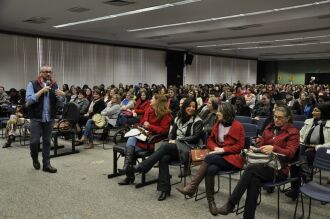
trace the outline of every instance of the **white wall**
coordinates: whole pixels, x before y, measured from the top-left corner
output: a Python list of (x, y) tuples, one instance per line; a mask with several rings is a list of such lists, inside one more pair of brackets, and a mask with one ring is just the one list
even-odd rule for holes
[(228, 58), (197, 55), (196, 55), (195, 54), (192, 65), (186, 66), (184, 74), (184, 84), (202, 84), (209, 83), (213, 84), (218, 83), (227, 83), (232, 84), (240, 80), (241, 83), (249, 83), (251, 84), (256, 83), (257, 73), (257, 60), (251, 60)]
[[(87, 84), (91, 86), (103, 83), (107, 86), (111, 84), (117, 85), (120, 83), (129, 84), (146, 83), (167, 84), (167, 75), (165, 63), (166, 51), (132, 48), (112, 46), (88, 43), (75, 42), (14, 35), (0, 34), (0, 76), (1, 78), (0, 85), (4, 85), (7, 90), (13, 87), (17, 89), (25, 88), (28, 81), (36, 78), (39, 66), (45, 62), (53, 66), (53, 76), (60, 86), (64, 83), (79, 85)], [(256, 83), (256, 75), (257, 61), (195, 55), (192, 65), (185, 68), (184, 83), (192, 84), (217, 83), (233, 83), (239, 80), (243, 83)]]

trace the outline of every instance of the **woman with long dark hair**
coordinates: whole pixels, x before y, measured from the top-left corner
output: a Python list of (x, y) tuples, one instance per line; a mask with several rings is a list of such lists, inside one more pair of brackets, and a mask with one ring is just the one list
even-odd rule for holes
[(197, 146), (201, 138), (203, 128), (203, 124), (201, 119), (197, 114), (197, 103), (195, 99), (190, 97), (184, 101), (183, 105), (174, 121), (173, 126), (170, 132), (168, 142), (163, 142), (159, 149), (153, 153), (150, 157), (138, 165), (128, 170), (128, 174), (133, 174), (136, 172), (140, 172), (147, 173), (159, 160), (159, 175), (158, 179), (157, 190), (161, 192), (159, 198), (158, 196), (158, 201), (162, 201), (166, 199), (170, 195), (171, 191), (171, 187), (169, 169), (169, 164), (171, 161), (180, 160), (182, 163), (189, 162), (189, 152), (191, 148)]
[(217, 114), (218, 120), (214, 126), (213, 126), (211, 134), (207, 142), (207, 146), (211, 151), (205, 158), (195, 176), (193, 176), (191, 182), (187, 184), (184, 188), (177, 188), (178, 191), (183, 194), (192, 197), (196, 192), (199, 185), (203, 178), (205, 178), (206, 195), (209, 206), (209, 210), (212, 215), (217, 215), (217, 209), (214, 200), (214, 176), (221, 170), (225, 171), (236, 170), (243, 168), (243, 160), (240, 154), (241, 151), (244, 147), (244, 130), (243, 126), (239, 121), (235, 120), (235, 110), (230, 103), (226, 102), (219, 106)]

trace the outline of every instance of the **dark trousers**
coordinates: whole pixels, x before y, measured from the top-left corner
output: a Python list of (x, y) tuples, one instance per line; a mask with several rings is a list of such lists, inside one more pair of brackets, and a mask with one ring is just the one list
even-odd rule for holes
[[(243, 218), (252, 219), (254, 218), (257, 204), (257, 200), (259, 195), (259, 190), (261, 186), (261, 183), (271, 181), (274, 179), (274, 169), (270, 167), (266, 166), (262, 164), (252, 164), (247, 167), (242, 175), (230, 197), (229, 202), (234, 205), (238, 204), (245, 191), (247, 191)], [(286, 175), (279, 171), (277, 178), (279, 181), (288, 177)]]
[(31, 119), (30, 128), (31, 135), (30, 140), (30, 152), (32, 159), (38, 159), (38, 154), (40, 143), (40, 137), (42, 137), (42, 141), (43, 145), (42, 146), (43, 166), (46, 166), (50, 164), (50, 150), (51, 138), (54, 121), (46, 122), (40, 122), (33, 119)]
[(208, 165), (206, 175), (212, 176), (216, 175), (219, 171), (227, 171), (239, 169), (234, 166), (226, 161), (221, 154), (210, 154), (206, 156), (204, 162), (206, 162)]
[(170, 191), (171, 189), (170, 179), (169, 168), (169, 163), (174, 160), (179, 160), (179, 152), (178, 152), (176, 144), (171, 144), (167, 142), (163, 142), (158, 150), (156, 151), (144, 161), (140, 164), (140, 169), (141, 167), (142, 172), (148, 172), (159, 160), (159, 173), (157, 189), (159, 191)]

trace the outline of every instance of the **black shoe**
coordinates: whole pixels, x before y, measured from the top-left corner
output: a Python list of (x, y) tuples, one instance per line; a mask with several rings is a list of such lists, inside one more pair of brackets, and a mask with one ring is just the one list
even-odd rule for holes
[(58, 172), (56, 171), (58, 170), (50, 165), (46, 166), (44, 166), (43, 169), (44, 172), (54, 173)]
[(33, 159), (33, 167), (37, 170), (39, 170), (41, 166), (39, 160), (37, 159)]
[(275, 187), (266, 187), (265, 189), (268, 194), (274, 193)]
[(7, 141), (3, 146), (2, 148), (6, 148), (11, 147), (11, 143), (10, 145)]
[(130, 177), (126, 177), (123, 181), (117, 183), (120, 185), (126, 185), (133, 184), (135, 180), (135, 176), (134, 175)]
[(170, 191), (162, 191), (159, 197), (158, 196), (158, 201), (164, 201), (167, 197), (168, 196), (172, 195), (170, 193)]
[(231, 202), (226, 202), (226, 204), (221, 207), (216, 210), (218, 210), (218, 214), (224, 215), (228, 215), (229, 213), (233, 213), (233, 211), (235, 207), (236, 206), (230, 203)]
[(292, 201), (294, 201), (298, 198), (299, 192), (298, 191), (294, 189), (291, 189), (285, 193), (286, 196), (292, 199)]

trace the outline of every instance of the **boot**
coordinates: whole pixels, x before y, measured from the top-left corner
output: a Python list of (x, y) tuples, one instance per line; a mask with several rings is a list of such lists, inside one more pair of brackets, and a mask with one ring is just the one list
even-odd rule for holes
[(94, 148), (94, 146), (93, 141), (90, 140), (88, 144), (83, 148), (86, 149), (90, 149)]
[(126, 185), (134, 183), (135, 179), (135, 174), (131, 172), (128, 171), (128, 169), (132, 169), (132, 168), (135, 163), (135, 155), (134, 157), (135, 148), (133, 147), (127, 147), (126, 150), (125, 156), (124, 165), (122, 170), (119, 170), (120, 173), (124, 173), (126, 174), (126, 178), (122, 181), (117, 184), (122, 185)]
[(178, 191), (184, 195), (189, 195), (187, 196), (191, 197), (196, 193), (198, 186), (204, 177), (207, 170), (207, 163), (203, 162), (202, 163), (200, 167), (195, 176), (193, 176), (191, 182), (187, 184), (184, 188), (176, 188)]
[(128, 146), (130, 147), (126, 147), (125, 157), (124, 164), (122, 169), (118, 169), (119, 173), (123, 174), (127, 173), (127, 171), (130, 167), (130, 165), (134, 165), (133, 164), (135, 149), (134, 147)]
[(14, 139), (14, 136), (10, 135), (10, 137), (9, 135), (7, 141), (3, 146), (3, 148), (6, 148), (11, 147), (11, 144)]
[(235, 207), (236, 206), (232, 204), (228, 201), (227, 200), (226, 204), (216, 210), (218, 211), (218, 214), (224, 215), (229, 215), (227, 214), (232, 213)]
[(214, 180), (214, 176), (205, 176), (205, 180), (206, 196), (208, 202), (209, 208), (210, 213), (215, 216), (218, 214), (216, 205), (214, 201), (214, 184), (215, 184)]

